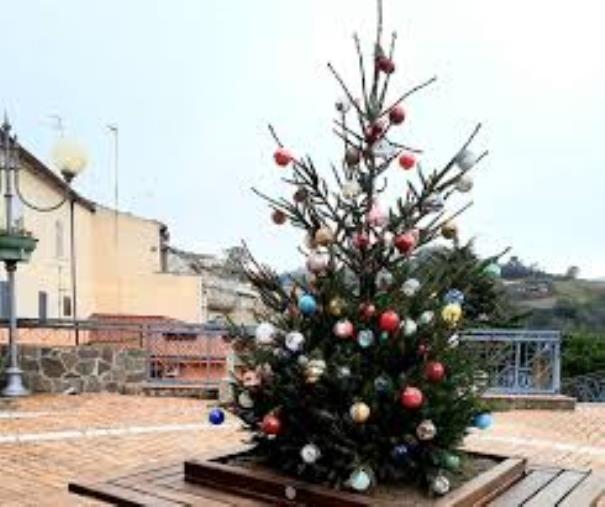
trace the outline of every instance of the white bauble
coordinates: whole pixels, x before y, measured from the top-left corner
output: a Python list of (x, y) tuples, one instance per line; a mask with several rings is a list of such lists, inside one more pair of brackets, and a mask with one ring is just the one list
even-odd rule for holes
[(243, 391), (239, 393), (238, 398), (238, 403), (242, 408), (249, 409), (253, 407), (254, 406), (254, 402), (250, 395), (247, 391)]
[(465, 174), (460, 177), (456, 183), (455, 187), (459, 192), (464, 193), (469, 192), (473, 187), (473, 182), (472, 178), (468, 175)]
[(351, 103), (349, 99), (346, 97), (342, 97), (344, 98), (338, 99), (335, 103), (335, 107), (338, 112), (345, 113), (345, 114), (349, 111), (351, 107)]
[(330, 258), (329, 254), (322, 252), (313, 252), (308, 256), (306, 265), (309, 271), (316, 274), (324, 271), (328, 266)]
[(360, 184), (355, 180), (350, 180), (345, 182), (342, 186), (342, 193), (344, 198), (349, 199), (353, 199), (360, 195), (362, 190)]
[(308, 444), (301, 448), (300, 454), (303, 461), (308, 464), (312, 464), (316, 462), (321, 456), (321, 452), (318, 446), (314, 444)]
[(410, 297), (414, 296), (419, 289), (420, 287), (420, 283), (417, 279), (413, 278), (409, 278), (411, 279), (406, 280), (402, 286), (402, 290), (404, 294), (408, 297)]
[(267, 322), (261, 322), (257, 327), (255, 332), (255, 336), (257, 344), (262, 345), (267, 345), (272, 344), (276, 331), (275, 327), (271, 323)]
[(472, 151), (468, 150), (463, 150), (456, 158), (456, 162), (460, 169), (464, 171), (470, 170), (475, 164), (477, 160), (476, 155)]
[(448, 343), (449, 347), (454, 348), (458, 346), (460, 341), (459, 336), (458, 334), (452, 334), (448, 339)]
[(425, 310), (427, 311), (422, 312), (417, 322), (421, 325), (427, 325), (431, 323), (433, 321), (434, 317), (434, 312), (429, 310)]
[(390, 231), (385, 231), (383, 234), (382, 238), (383, 244), (387, 247), (388, 247), (392, 246), (394, 238), (394, 234)]
[(438, 495), (442, 496), (446, 494), (450, 491), (450, 483), (448, 479), (442, 473), (432, 479), (430, 486), (433, 491)]
[(411, 336), (415, 334), (417, 330), (417, 325), (415, 321), (411, 319), (407, 318), (406, 318), (403, 324), (403, 330), (404, 336)]
[(354, 470), (347, 481), (350, 487), (356, 491), (363, 492), (369, 489), (372, 484), (373, 480), (373, 473), (370, 468), (364, 467), (359, 467)]
[(305, 355), (300, 355), (297, 360), (298, 365), (302, 367), (304, 367), (308, 364), (309, 360), (309, 358)]
[(393, 158), (397, 155), (398, 149), (385, 139), (382, 139), (373, 146), (372, 151), (375, 157), (385, 159), (389, 159)]
[(292, 352), (299, 352), (303, 347), (305, 340), (305, 338), (303, 334), (297, 331), (293, 331), (288, 333), (285, 338), (284, 345), (285, 343), (286, 348)]

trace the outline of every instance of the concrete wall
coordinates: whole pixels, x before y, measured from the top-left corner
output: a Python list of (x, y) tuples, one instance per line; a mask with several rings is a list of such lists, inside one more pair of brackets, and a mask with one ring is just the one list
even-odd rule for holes
[[(126, 213), (117, 213), (96, 204), (94, 211), (76, 203), (75, 209), (77, 298), (78, 319), (86, 319), (92, 314), (120, 314), (165, 316), (190, 322), (202, 322), (201, 281), (199, 277), (185, 274), (162, 273), (160, 235), (162, 224), (157, 221), (140, 218)], [(47, 318), (70, 318), (63, 309), (64, 296), (71, 298), (70, 227), (69, 202), (52, 212), (40, 213), (18, 203), (16, 207), (24, 225), (39, 241), (29, 263), (19, 265), (17, 273), (18, 292), (17, 313), (18, 317), (37, 318), (39, 314), (38, 294), (41, 290), (48, 294)], [(60, 202), (63, 194), (25, 164), (20, 172), (21, 187), (27, 198), (40, 206), (48, 206)], [(4, 206), (0, 206), (0, 223), (4, 223)], [(5, 271), (0, 269), (0, 280), (6, 280)]]
[[(85, 345), (77, 347), (51, 347), (21, 346), (20, 351), (25, 386), (32, 392), (61, 393), (73, 388), (76, 392), (137, 392), (147, 376), (145, 351), (141, 349), (123, 350), (109, 346), (99, 346)], [(6, 346), (1, 346), (0, 349), (3, 359), (6, 353)], [(1, 374), (4, 368), (0, 367)]]

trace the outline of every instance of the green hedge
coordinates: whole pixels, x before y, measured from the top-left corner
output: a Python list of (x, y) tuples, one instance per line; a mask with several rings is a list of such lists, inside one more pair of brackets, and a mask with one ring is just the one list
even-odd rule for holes
[(562, 377), (565, 378), (590, 373), (597, 371), (605, 371), (605, 334), (599, 334), (587, 332), (575, 332), (564, 335), (562, 345)]

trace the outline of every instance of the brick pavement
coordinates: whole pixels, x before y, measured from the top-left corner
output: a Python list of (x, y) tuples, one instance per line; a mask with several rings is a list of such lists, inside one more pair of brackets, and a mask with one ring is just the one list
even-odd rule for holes
[[(66, 493), (67, 481), (76, 478), (95, 480), (126, 473), (130, 470), (157, 463), (175, 463), (211, 450), (229, 447), (245, 439), (234, 417), (228, 417), (224, 426), (211, 428), (207, 423), (208, 403), (190, 399), (137, 397), (105, 394), (72, 396), (37, 396), (10, 402), (0, 401), (0, 505), (5, 506), (60, 506), (95, 505), (95, 503)], [(506, 455), (513, 454), (525, 456), (532, 462), (574, 467), (588, 467), (605, 469), (605, 404), (588, 406), (580, 404), (575, 412), (515, 411), (496, 414), (494, 427), (486, 431), (473, 433), (465, 440), (468, 449)]]

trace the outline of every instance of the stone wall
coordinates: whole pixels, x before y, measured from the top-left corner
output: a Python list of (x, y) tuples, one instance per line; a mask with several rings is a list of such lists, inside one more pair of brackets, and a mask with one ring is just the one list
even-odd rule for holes
[[(69, 390), (77, 392), (137, 392), (146, 378), (146, 362), (145, 349), (120, 349), (109, 346), (86, 345), (67, 347), (45, 347), (24, 345), (19, 348), (25, 386), (32, 392), (41, 392), (60, 393)], [(6, 345), (0, 347), (4, 364), (6, 361)], [(0, 369), (4, 370), (3, 364)]]

